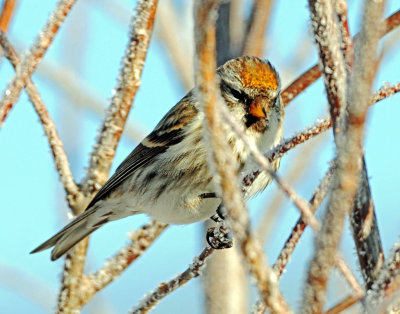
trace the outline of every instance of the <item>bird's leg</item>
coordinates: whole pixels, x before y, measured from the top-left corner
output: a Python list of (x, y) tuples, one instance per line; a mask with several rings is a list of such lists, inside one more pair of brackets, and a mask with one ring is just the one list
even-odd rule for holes
[[(228, 229), (224, 223), (225, 216), (223, 214), (222, 204), (220, 204), (216, 211), (216, 214), (215, 214), (209, 218), (218, 224), (218, 226), (209, 228), (207, 231), (206, 239), (208, 244), (215, 249), (224, 249), (232, 247), (233, 243), (231, 235)], [(211, 198), (219, 198), (215, 193), (204, 193), (199, 195), (202, 199)]]
[(217, 208), (217, 213), (210, 218), (215, 221), (219, 225), (216, 227), (212, 227), (207, 230), (206, 240), (211, 247), (215, 249), (222, 249), (231, 248), (233, 245), (233, 240), (231, 234), (229, 230), (224, 223), (225, 216), (223, 214), (223, 208), (222, 204)]

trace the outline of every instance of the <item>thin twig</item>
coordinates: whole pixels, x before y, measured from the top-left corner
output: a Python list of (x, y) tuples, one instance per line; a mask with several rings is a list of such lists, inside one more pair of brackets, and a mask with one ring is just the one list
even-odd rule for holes
[(140, 0), (137, 5), (136, 14), (131, 24), (129, 43), (122, 61), (122, 65), (118, 82), (115, 89), (116, 93), (113, 97), (98, 138), (90, 157), (90, 161), (87, 176), (84, 180), (83, 185), (83, 190), (89, 195), (97, 191), (103, 185), (107, 178), (115, 153), (116, 148), (123, 130), (132, 105), (133, 100), (140, 85), (140, 79), (150, 40), (152, 33), (158, 0), (152, 0), (150, 1)]
[[(44, 60), (40, 65), (35, 73), (41, 76), (53, 84), (71, 100), (71, 104), (76, 106), (81, 109), (92, 111), (99, 116), (103, 116), (107, 106), (107, 101), (100, 96), (98, 92), (93, 89), (86, 81), (79, 77), (79, 74), (57, 63)], [(145, 136), (143, 129), (136, 121), (132, 124), (126, 124), (124, 131), (124, 135), (131, 139), (133, 142), (139, 143)]]
[(362, 298), (364, 296), (364, 292), (361, 286), (349, 267), (345, 262), (341, 256), (337, 253), (335, 257), (335, 261), (336, 265), (335, 265), (337, 268), (345, 278), (354, 292), (356, 297), (358, 298)]
[[(285, 106), (289, 104), (289, 103), (309, 86), (313, 83), (321, 76), (321, 72), (316, 64), (308, 70), (303, 73), (284, 90), (282, 92), (282, 99)], [(384, 24), (385, 22), (385, 27), (382, 32), (381, 37), (382, 37), (399, 26), (400, 24), (400, 10), (398, 10), (389, 17), (385, 19)], [(356, 37), (360, 35), (357, 34)]]
[(146, 296), (140, 301), (139, 305), (132, 309), (129, 313), (136, 314), (144, 314), (149, 312), (152, 308), (155, 305), (163, 298), (180, 287), (187, 283), (191, 279), (199, 276), (205, 264), (206, 260), (215, 250), (208, 246), (207, 246), (198, 257), (195, 258), (193, 263), (182, 273), (177, 276), (166, 283), (166, 282), (161, 283), (155, 290)]
[(352, 295), (350, 296), (349, 296), (342, 301), (337, 304), (325, 312), (323, 313), (326, 314), (337, 314), (342, 313), (347, 309), (354, 305), (360, 301), (360, 299)]
[[(56, 168), (66, 193), (66, 197), (70, 207), (74, 207), (82, 201), (83, 196), (72, 175), (67, 155), (66, 155), (63, 144), (58, 134), (56, 127), (47, 110), (36, 87), (28, 76), (26, 86), (27, 93), (39, 117), (52, 151)], [(18, 55), (7, 39), (6, 35), (0, 29), (0, 44), (3, 48), (7, 59), (8, 59), (11, 63), (15, 70), (21, 62)]]
[(174, 65), (177, 74), (186, 90), (190, 89), (193, 85), (193, 68), (187, 65), (193, 64), (192, 57), (192, 53), (187, 53), (188, 51), (192, 52), (193, 47), (188, 48), (192, 43), (187, 41), (182, 35), (180, 22), (182, 22), (182, 19), (178, 18), (176, 12), (176, 8), (173, 2), (169, 0), (160, 2), (157, 16), (158, 20), (158, 23), (156, 23), (155, 34), (165, 46), (167, 53)]
[[(297, 133), (290, 138), (283, 141), (264, 155), (270, 162), (282, 157), (285, 154), (292, 149), (319, 134), (329, 129), (332, 125), (331, 119), (321, 119), (313, 125), (304, 130)], [(380, 101), (395, 94), (400, 92), (400, 83), (396, 83), (392, 85), (388, 84), (381, 87), (378, 91), (373, 94), (371, 98), (370, 105), (371, 106)], [(252, 172), (244, 177), (242, 182), (242, 192), (247, 193), (248, 189), (253, 183), (256, 178), (260, 175), (263, 170), (261, 169), (257, 169)]]
[[(300, 146), (292, 159), (292, 161), (285, 171), (285, 180), (294, 185), (301, 182), (305, 175), (314, 164), (310, 162), (313, 155), (321, 149), (321, 145), (323, 142), (324, 137), (317, 137), (313, 144)], [(282, 209), (283, 204), (286, 197), (281, 193), (276, 193), (268, 204), (268, 209), (265, 210), (257, 225), (257, 233), (259, 238), (265, 243), (268, 239), (270, 233), (274, 227), (278, 225), (277, 220), (278, 216)], [(308, 156), (308, 158), (303, 158), (303, 156)], [(274, 240), (273, 236), (270, 240)]]
[(0, 15), (0, 30), (4, 32), (6, 32), (8, 28), (10, 22), (12, 18), (12, 16), (15, 11), (15, 9), (17, 2), (16, 0), (6, 0), (3, 2), (3, 6)]
[[(281, 276), (289, 260), (307, 225), (301, 217), (300, 217), (295, 225), (292, 230), (292, 232), (281, 251), (273, 267), (279, 278)], [(327, 172), (314, 192), (310, 202), (311, 211), (314, 213), (318, 209), (325, 197), (328, 191), (331, 184), (333, 169), (334, 165), (332, 165)]]
[(245, 36), (245, 41), (243, 50), (243, 54), (246, 55), (261, 57), (263, 56), (264, 44), (265, 44), (264, 40), (266, 31), (266, 27), (268, 23), (271, 13), (274, 1), (272, 0), (254, 0), (249, 21), (247, 28), (247, 33)]
[[(367, 290), (371, 287), (382, 264), (384, 258), (381, 238), (380, 238), (375, 211), (368, 178), (365, 157), (362, 157), (362, 167), (359, 180), (360, 182), (352, 210), (350, 214), (350, 222), (354, 240), (356, 245), (357, 253), (360, 266)], [(354, 49), (352, 40), (349, 29), (347, 13), (347, 4), (345, 0), (338, 0), (335, 7), (339, 22), (339, 27), (341, 32), (342, 46), (342, 51), (347, 67), (347, 73), (351, 74), (351, 68), (354, 62)]]
[(206, 124), (204, 128), (205, 136), (211, 148), (212, 158), (211, 168), (216, 170), (219, 178), (217, 181), (221, 192), (224, 205), (228, 211), (227, 220), (238, 241), (262, 297), (272, 313), (290, 312), (289, 308), (281, 295), (277, 285), (276, 277), (268, 265), (260, 243), (255, 239), (250, 230), (249, 216), (247, 211), (238, 186), (233, 161), (229, 154), (230, 148), (224, 138), (221, 118), (219, 110), (223, 103), (218, 88), (215, 70), (216, 66), (215, 51), (215, 32), (216, 10), (220, 1), (205, 0), (196, 2), (195, 9), (195, 35), (197, 56), (196, 60), (197, 82), (199, 98), (204, 105), (205, 120)]
[(2, 126), (9, 112), (18, 99), (21, 91), (27, 80), (35, 70), (48, 48), (51, 44), (60, 27), (63, 23), (67, 15), (70, 11), (76, 0), (60, 0), (56, 8), (50, 16), (46, 25), (28, 52), (21, 61), (20, 65), (17, 69), (15, 74), (4, 91), (0, 101), (0, 127)]
[(80, 288), (80, 304), (87, 304), (94, 295), (116, 279), (125, 271), (128, 266), (144, 253), (165, 229), (169, 225), (156, 221), (152, 221), (152, 222), (131, 233), (130, 238), (131, 242), (116, 253), (113, 257), (106, 261), (105, 265), (99, 269), (96, 273), (88, 275), (82, 279), (82, 284)]

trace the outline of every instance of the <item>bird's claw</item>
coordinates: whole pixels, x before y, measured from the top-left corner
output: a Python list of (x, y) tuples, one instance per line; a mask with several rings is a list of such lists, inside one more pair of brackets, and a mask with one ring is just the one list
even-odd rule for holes
[(206, 239), (208, 244), (214, 249), (224, 249), (231, 248), (233, 245), (233, 241), (231, 235), (229, 231), (226, 227), (222, 226), (218, 226), (220, 227), (212, 227), (207, 230), (207, 232)]

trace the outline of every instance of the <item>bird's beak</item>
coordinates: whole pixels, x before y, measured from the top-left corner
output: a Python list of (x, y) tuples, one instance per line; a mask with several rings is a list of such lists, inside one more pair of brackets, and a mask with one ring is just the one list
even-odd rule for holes
[(255, 99), (254, 99), (249, 108), (249, 113), (253, 116), (259, 118), (266, 118), (268, 111), (268, 105), (266, 101), (261, 98), (257, 98)]

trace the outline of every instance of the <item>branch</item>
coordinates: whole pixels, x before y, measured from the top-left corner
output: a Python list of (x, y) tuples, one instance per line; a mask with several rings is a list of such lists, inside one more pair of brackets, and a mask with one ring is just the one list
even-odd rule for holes
[(398, 241), (391, 250), (390, 256), (385, 260), (384, 264), (381, 268), (377, 277), (376, 281), (372, 284), (372, 289), (368, 291), (367, 304), (367, 309), (369, 313), (381, 313), (382, 310), (387, 308), (390, 302), (392, 297), (396, 294), (398, 295), (398, 291), (400, 288), (400, 244)]
[(238, 186), (235, 184), (237, 180), (232, 159), (229, 153), (230, 148), (224, 137), (220, 112), (223, 102), (220, 95), (215, 72), (216, 65), (215, 54), (215, 30), (216, 10), (220, 1), (196, 1), (195, 10), (195, 35), (197, 56), (196, 60), (197, 80), (199, 99), (204, 105), (205, 120), (204, 135), (208, 141), (211, 148), (212, 158), (211, 168), (216, 170), (220, 189), (224, 205), (228, 211), (227, 220), (238, 241), (251, 272), (255, 279), (258, 288), (265, 302), (274, 314), (282, 311), (289, 312), (290, 310), (280, 293), (277, 284), (276, 277), (268, 265), (260, 243), (256, 239), (250, 231), (250, 223), (248, 214)]
[[(289, 103), (309, 86), (313, 83), (321, 76), (321, 72), (316, 64), (308, 70), (303, 73), (284, 90), (282, 92), (282, 99), (285, 106), (289, 104)], [(381, 38), (396, 28), (400, 25), (400, 10), (398, 10), (389, 17), (384, 20), (385, 26), (381, 34)], [(357, 33), (356, 38), (360, 37)]]
[(152, 244), (165, 229), (169, 225), (156, 221), (152, 221), (151, 223), (142, 227), (136, 231), (131, 233), (130, 238), (131, 242), (123, 248), (105, 263), (106, 264), (95, 273), (83, 278), (81, 287), (80, 288), (80, 304), (87, 304), (94, 295), (116, 279), (125, 271), (128, 266), (144, 253), (147, 248)]
[[(349, 102), (347, 119), (341, 119), (341, 114), (344, 110), (346, 89), (346, 73), (344, 73), (344, 63), (342, 55), (337, 51), (339, 38), (335, 24), (331, 2), (327, 1), (318, 2), (310, 0), (310, 6), (314, 30), (324, 71), (323, 71), (328, 98), (331, 108), (331, 114), (335, 128), (334, 132), (337, 152), (338, 169), (334, 177), (334, 183), (323, 222), (323, 227), (319, 236), (316, 240), (316, 249), (309, 267), (307, 283), (304, 290), (304, 299), (302, 310), (306, 312), (321, 312), (325, 299), (327, 282), (332, 264), (332, 257), (335, 252), (340, 241), (345, 215), (353, 204), (353, 200), (358, 184), (358, 177), (361, 167), (363, 128), (368, 106), (373, 75), (371, 71), (374, 61), (376, 45), (379, 38), (379, 22), (382, 14), (383, 2), (379, 3), (367, 2), (365, 12), (364, 21), (361, 32), (361, 42), (358, 48), (358, 57), (355, 63), (352, 78), (348, 87)], [(370, 22), (374, 20), (375, 26)]]
[(27, 80), (35, 70), (48, 48), (51, 44), (60, 27), (63, 23), (67, 15), (70, 11), (76, 0), (60, 0), (56, 8), (50, 16), (46, 25), (30, 49), (21, 62), (15, 74), (9, 83), (0, 100), (0, 127), (2, 126), (9, 112), (18, 99), (21, 91)]
[(325, 312), (323, 313), (326, 314), (336, 314), (343, 313), (344, 311), (360, 301), (360, 298), (358, 298), (354, 296), (349, 296), (342, 301), (337, 304)]
[(102, 127), (99, 137), (90, 158), (88, 173), (83, 183), (83, 190), (89, 195), (97, 191), (106, 181), (115, 153), (116, 148), (120, 138), (130, 111), (132, 103), (141, 82), (140, 79), (150, 40), (152, 33), (158, 0), (152, 0), (148, 1), (142, 0), (137, 3), (136, 14), (131, 24), (129, 43), (121, 63), (120, 75), (115, 89), (116, 93), (113, 97)]
[[(302, 235), (307, 225), (304, 220), (300, 217), (292, 230), (292, 232), (281, 251), (273, 267), (274, 270), (277, 274), (279, 278), (281, 276), (286, 266), (290, 259), (292, 254)], [(327, 194), (331, 184), (334, 164), (334, 162), (327, 172), (314, 192), (312, 197), (310, 200), (310, 207), (313, 214), (319, 207)]]
[(274, 0), (254, 0), (252, 8), (250, 17), (247, 28), (247, 33), (245, 36), (245, 41), (243, 49), (243, 55), (249, 55), (253, 56), (262, 57), (265, 43), (264, 41), (265, 37), (266, 29), (272, 10)]
[[(48, 140), (54, 158), (54, 162), (61, 181), (64, 187), (66, 193), (66, 197), (70, 207), (76, 207), (76, 205), (82, 201), (83, 196), (71, 173), (68, 159), (64, 149), (63, 143), (58, 134), (56, 127), (47, 110), (36, 87), (28, 76), (26, 86), (26, 91), (38, 115)], [(7, 39), (6, 35), (0, 29), (0, 45), (3, 47), (5, 55), (15, 69), (20, 65), (20, 60), (18, 55)]]
[(160, 300), (169, 294), (185, 284), (190, 280), (199, 276), (202, 270), (205, 265), (206, 259), (215, 252), (211, 247), (207, 246), (198, 257), (195, 258), (193, 263), (182, 273), (166, 283), (164, 282), (158, 285), (157, 289), (152, 292), (146, 296), (140, 301), (139, 305), (131, 310), (130, 313), (135, 314), (144, 314), (149, 312), (153, 306), (157, 304)]
[[(133, 98), (140, 84), (140, 77), (147, 51), (153, 27), (157, 4), (157, 0), (140, 0), (137, 5), (137, 13), (133, 20), (128, 47), (122, 62), (123, 65), (120, 72), (120, 79), (117, 84), (116, 93), (113, 98), (96, 146), (91, 156), (90, 165), (87, 177), (84, 183), (83, 190), (86, 195), (89, 195), (97, 190), (106, 180), (109, 169), (114, 156), (116, 147), (118, 143), (130, 109), (132, 104)], [(78, 244), (68, 253), (66, 257), (58, 306), (58, 311), (77, 312), (83, 305), (79, 294), (82, 281), (88, 238)], [(78, 214), (83, 211), (85, 207), (83, 205), (74, 212)]]
[(0, 30), (4, 32), (8, 31), (7, 30), (13, 14), (14, 14), (15, 10), (15, 5), (16, 7), (17, 1), (15, 0), (5, 0), (3, 3), (2, 12), (1, 10), (0, 19)]

